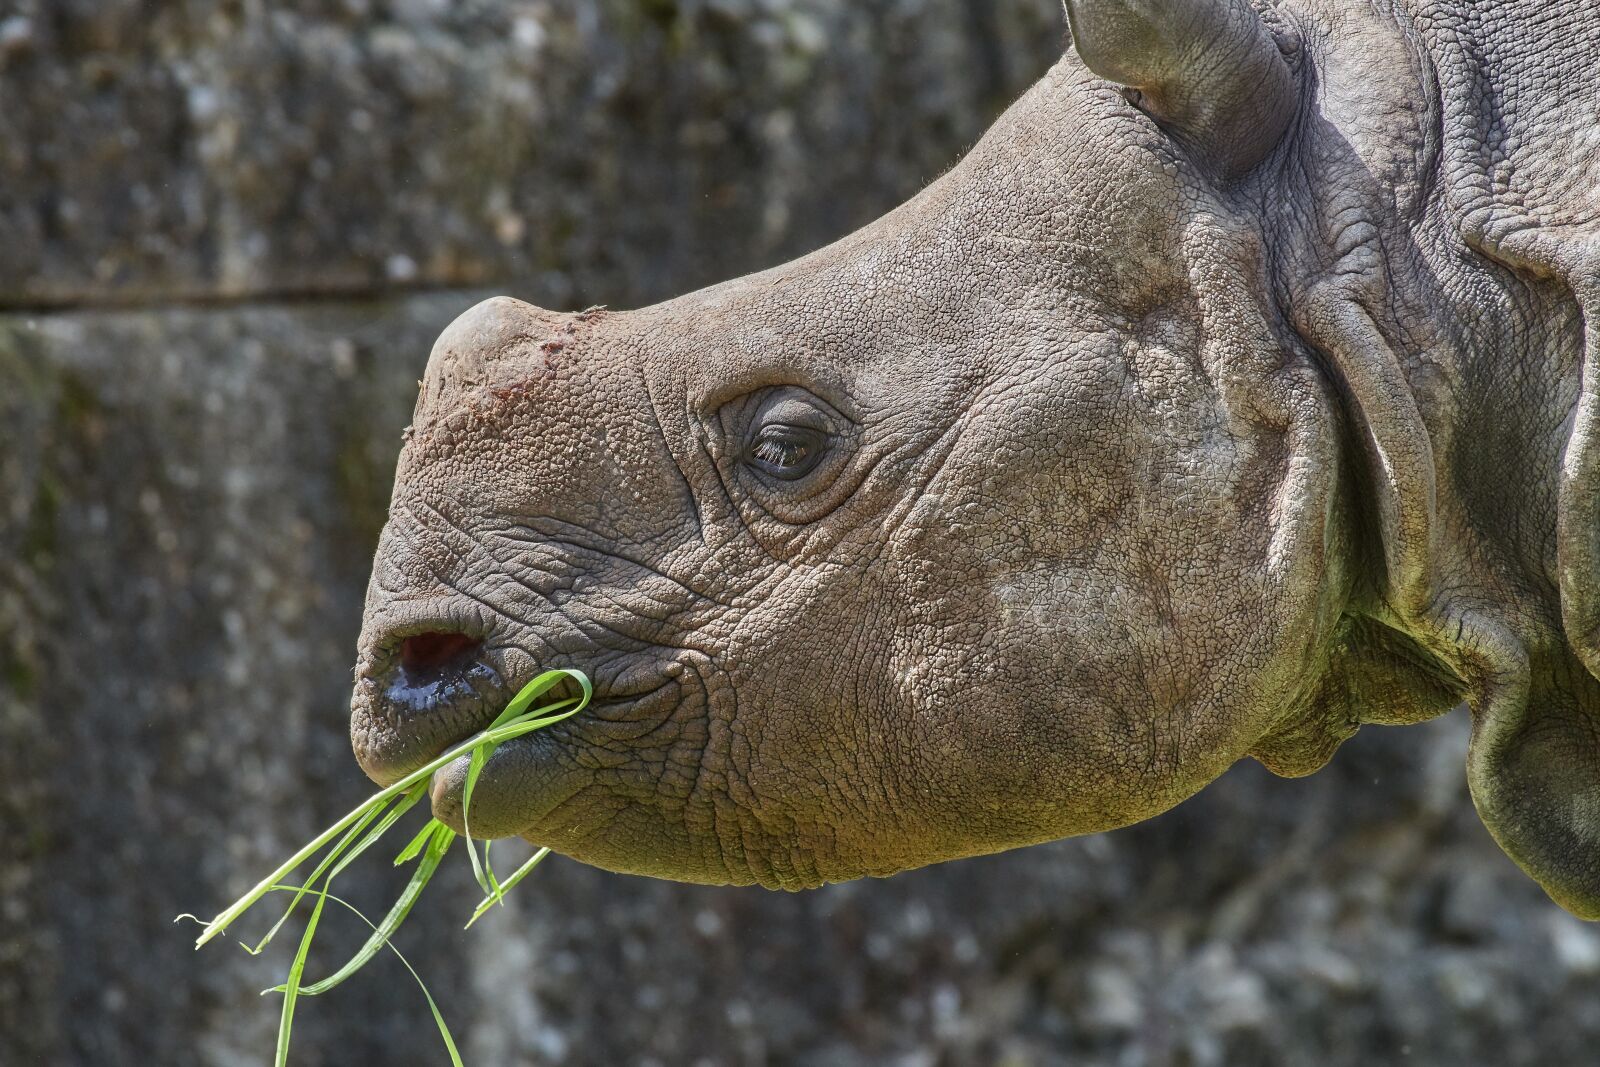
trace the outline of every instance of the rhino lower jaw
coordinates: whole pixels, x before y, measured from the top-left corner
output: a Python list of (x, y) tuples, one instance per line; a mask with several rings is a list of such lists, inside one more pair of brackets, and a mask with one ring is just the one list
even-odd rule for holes
[(521, 835), (556, 804), (545, 800), (541, 769), (554, 764), (556, 757), (546, 739), (530, 736), (511, 740), (500, 746), (485, 764), (474, 791), (471, 807), (464, 812), (463, 799), (470, 758), (463, 756), (434, 774), (430, 787), (430, 804), (434, 817), (458, 833), (485, 840)]
[(670, 718), (683, 701), (683, 687), (670, 677), (639, 696), (597, 700), (572, 720), (507, 741), (496, 748), (485, 762), (474, 788), (471, 806), (463, 820), (463, 799), (470, 758), (465, 755), (435, 773), (430, 786), (430, 801), (434, 817), (461, 834), (469, 831), (473, 838), (490, 839), (522, 835), (537, 829), (544, 817), (582, 790), (593, 776), (597, 753), (603, 750), (605, 741), (648, 733)]

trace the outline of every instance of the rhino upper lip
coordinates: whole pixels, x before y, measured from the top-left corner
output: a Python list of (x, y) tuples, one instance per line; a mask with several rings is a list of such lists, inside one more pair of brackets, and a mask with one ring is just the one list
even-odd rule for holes
[[(481, 656), (473, 656), (421, 678), (398, 669), (372, 692), (368, 711), (391, 726), (393, 748), (402, 749), (424, 736), (428, 742), (409, 754), (403, 763), (388, 769), (397, 779), (484, 729), (525, 683), (525, 679), (512, 682)], [(613, 727), (633, 722), (637, 716), (627, 712), (656, 704), (658, 695), (676, 687), (677, 680), (669, 669), (661, 669), (640, 680), (646, 684), (618, 684), (622, 677), (637, 674), (637, 670), (611, 671), (612, 683), (594, 678), (594, 696), (584, 712)], [(563, 679), (536, 701), (535, 708), (582, 696), (578, 683)], [(439, 731), (441, 720), (456, 718), (460, 711), (469, 711), (453, 728)]]

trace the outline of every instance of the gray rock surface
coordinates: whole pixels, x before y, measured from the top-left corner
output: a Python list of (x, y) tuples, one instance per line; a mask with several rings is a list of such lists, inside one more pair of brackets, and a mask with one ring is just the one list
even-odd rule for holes
[[(1056, 50), (1053, 4), (752, 2), (556, 4), (323, 4), (141, 6), (23, 2), (0, 13), (0, 228), (0, 331), (0, 903), (0, 1064), (265, 1063), (276, 1026), (275, 1004), (256, 995), (281, 975), (288, 949), (258, 960), (220, 943), (195, 956), (176, 912), (211, 912), (368, 791), (348, 752), (345, 711), (361, 591), (420, 367), (436, 332), (481, 291), (390, 293), (395, 288), (481, 282), (544, 303), (641, 302), (825, 239), (885, 207), (942, 167)], [(1364, 731), (1316, 778), (1281, 782), (1250, 763), (1170, 815), (1127, 831), (793, 896), (624, 879), (555, 859), (498, 915), (458, 932), (475, 895), (464, 865), (451, 864), (401, 938), (476, 1064), (957, 1065), (1543, 1065), (1587, 1063), (1600, 1032), (1600, 934), (1561, 913), (1495, 849), (1470, 809), (1462, 774), (1466, 722), (1460, 714), (1421, 728)], [(443, 1062), (424, 1003), (400, 965), (386, 959), (299, 1016), (296, 1064)], [(352, 899), (380, 909), (398, 887), (388, 871), (355, 869), (343, 880)], [(544, 28), (539, 61), (516, 59), (536, 34), (515, 27), (524, 14)], [(330, 927), (324, 965), (358, 937), (341, 923)], [(524, 220), (515, 239), (484, 241), (508, 212)], [(43, 304), (121, 304), (126, 310), (41, 311)], [(365, 139), (343, 126), (359, 106), (370, 114)], [(384, 60), (406, 39), (423, 59)]]
[(1035, 0), (917, 0), (862, 5), (838, 0), (468, 0), (359, 0), (146, 5), (128, 0), (13, 0), (0, 13), (0, 305), (92, 304), (164, 297), (325, 294), (523, 278), (545, 305), (562, 306), (696, 286), (770, 262), (854, 227), (924, 184), (1042, 69), (1061, 41), (1060, 11)]

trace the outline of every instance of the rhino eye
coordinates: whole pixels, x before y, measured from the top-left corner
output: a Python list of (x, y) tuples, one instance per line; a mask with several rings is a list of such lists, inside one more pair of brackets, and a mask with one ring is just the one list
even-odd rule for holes
[(768, 476), (784, 480), (797, 480), (813, 470), (825, 452), (826, 434), (812, 428), (781, 424), (770, 424), (760, 428), (747, 449), (747, 461)]

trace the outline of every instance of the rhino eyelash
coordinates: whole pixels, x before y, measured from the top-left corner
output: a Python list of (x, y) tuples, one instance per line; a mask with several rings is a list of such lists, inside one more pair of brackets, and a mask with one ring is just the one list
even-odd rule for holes
[(798, 480), (816, 468), (826, 450), (827, 435), (814, 429), (784, 425), (765, 427), (759, 431), (747, 450), (746, 456), (749, 463), (763, 473), (778, 480), (791, 481)]
[(752, 451), (753, 457), (765, 463), (780, 466), (796, 466), (804, 460), (809, 450), (801, 443), (764, 438), (758, 440)]

